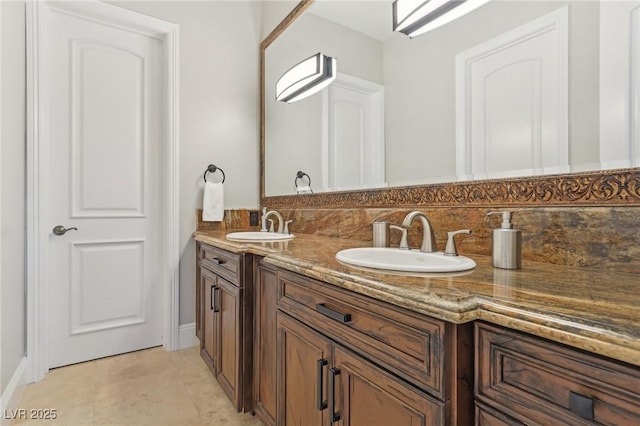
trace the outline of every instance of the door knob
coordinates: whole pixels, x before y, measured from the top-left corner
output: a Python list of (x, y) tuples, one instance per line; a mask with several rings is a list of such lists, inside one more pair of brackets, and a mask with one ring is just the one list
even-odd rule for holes
[(76, 227), (66, 228), (64, 226), (60, 225), (53, 227), (53, 232), (54, 234), (59, 236), (63, 235), (68, 231), (73, 230), (77, 230), (77, 228)]

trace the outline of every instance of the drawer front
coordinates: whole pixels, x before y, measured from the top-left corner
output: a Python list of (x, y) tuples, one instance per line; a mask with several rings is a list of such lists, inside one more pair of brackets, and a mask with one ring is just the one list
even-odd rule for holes
[(475, 411), (475, 426), (520, 426), (524, 424), (519, 422), (518, 422), (499, 412), (489, 407), (485, 406), (481, 404), (476, 404)]
[(200, 265), (221, 276), (237, 286), (240, 285), (239, 273), (240, 255), (223, 250), (201, 243), (198, 255)]
[(526, 423), (533, 421), (544, 425), (561, 424), (583, 425), (596, 424), (617, 426), (640, 425), (640, 369), (618, 363), (517, 332), (477, 322), (476, 327), (477, 358), (476, 381), (476, 398)]
[(278, 308), (310, 325), (333, 339), (377, 361), (384, 367), (439, 398), (443, 398), (443, 345), (445, 329), (444, 322), (436, 320), (396, 308), (378, 301), (333, 287), (329, 285), (297, 274), (279, 271), (277, 302)]

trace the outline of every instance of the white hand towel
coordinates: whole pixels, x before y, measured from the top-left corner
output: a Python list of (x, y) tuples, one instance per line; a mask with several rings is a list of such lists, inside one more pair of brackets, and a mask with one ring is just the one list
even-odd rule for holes
[(203, 208), (202, 221), (211, 221), (218, 222), (222, 221), (224, 216), (223, 185), (222, 183), (206, 182), (205, 184), (203, 200)]

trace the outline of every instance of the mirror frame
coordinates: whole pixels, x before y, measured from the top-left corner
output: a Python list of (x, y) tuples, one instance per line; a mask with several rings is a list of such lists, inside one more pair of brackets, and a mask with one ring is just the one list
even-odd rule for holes
[(265, 196), (265, 56), (266, 48), (273, 43), (315, 0), (301, 0), (284, 19), (260, 44), (260, 205), (272, 208), (388, 208), (418, 206), (423, 207), (491, 207), (502, 206), (525, 207), (558, 206), (640, 206), (640, 167), (623, 169), (539, 176), (432, 184), (361, 190), (278, 196)]

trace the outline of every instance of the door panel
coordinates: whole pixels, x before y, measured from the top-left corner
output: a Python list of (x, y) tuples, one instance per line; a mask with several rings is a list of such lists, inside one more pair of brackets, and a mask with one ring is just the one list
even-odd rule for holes
[(164, 129), (162, 118), (163, 104), (163, 55), (161, 39), (127, 29), (126, 19), (119, 25), (110, 25), (93, 18), (86, 18), (80, 13), (70, 13), (48, 3), (43, 9), (46, 21), (47, 47), (43, 70), (49, 81), (46, 97), (50, 131), (47, 136), (49, 147), (48, 181), (51, 195), (47, 201), (48, 217), (45, 222), (50, 229), (57, 225), (78, 228), (63, 235), (50, 234), (49, 255), (49, 368), (162, 344), (162, 191), (163, 175), (160, 168)]
[(276, 373), (277, 367), (276, 344), (276, 314), (277, 310), (276, 303), (277, 277), (275, 272), (260, 266), (258, 270), (255, 295), (255, 309), (254, 314), (256, 319), (254, 331), (255, 335), (254, 346), (254, 409), (263, 422), (269, 425), (276, 424)]
[[(327, 365), (322, 371), (322, 383), (327, 384), (328, 372), (328, 367), (331, 363), (330, 355), (331, 343), (328, 339), (299, 322), (284, 314), (277, 312), (278, 361), (278, 414), (277, 425), (302, 426), (324, 425), (328, 424), (327, 409), (318, 409), (319, 396), (317, 392), (318, 384), (317, 368), (319, 359), (327, 361)], [(326, 385), (324, 384), (322, 394), (322, 401), (327, 401)]]
[(322, 190), (340, 190), (386, 186), (385, 177), (384, 101), (384, 88), (377, 84), (351, 76), (339, 73), (335, 81), (329, 86), (327, 98), (325, 102), (328, 125), (328, 137), (322, 158)]
[(456, 55), (456, 126), (457, 174), (459, 178), (476, 179), (480, 178), (568, 172), (568, 13), (566, 7), (516, 28), (504, 34)]
[(334, 364), (339, 373), (336, 382), (336, 400), (343, 402), (337, 405), (335, 411), (341, 418), (343, 425), (395, 425), (399, 426), (428, 425), (445, 425), (445, 420), (443, 403), (431, 397), (351, 352), (336, 345), (334, 349)]
[(128, 50), (115, 46), (73, 40), (71, 50), (71, 98), (72, 176), (73, 190), (72, 194), (73, 218), (101, 215), (113, 216), (134, 215), (139, 216), (144, 215), (144, 154), (145, 76), (146, 59)]
[(201, 325), (202, 329), (201, 351), (204, 359), (213, 372), (215, 372), (217, 362), (216, 354), (217, 344), (217, 332), (215, 324), (214, 299), (216, 283), (216, 277), (204, 268), (201, 268), (201, 290), (203, 294), (202, 301), (203, 312)]
[(240, 291), (237, 287), (223, 279), (218, 277), (217, 281), (218, 285), (217, 295), (214, 296), (216, 306), (219, 311), (215, 319), (218, 338), (217, 343), (218, 347), (216, 368), (217, 378), (223, 388), (236, 407), (241, 407), (239, 399), (240, 373), (240, 368), (238, 364), (238, 356), (242, 349), (240, 346), (240, 329), (241, 323), (239, 315), (240, 309)]
[(86, 333), (143, 323), (145, 319), (144, 291), (144, 241), (116, 242), (103, 241), (72, 244), (71, 262), (72, 266), (71, 293), (71, 335)]

